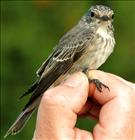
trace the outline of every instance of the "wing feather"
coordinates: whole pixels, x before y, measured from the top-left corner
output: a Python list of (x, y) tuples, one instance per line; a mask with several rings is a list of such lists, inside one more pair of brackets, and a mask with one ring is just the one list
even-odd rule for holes
[[(47, 60), (45, 61), (37, 72), (37, 73), (40, 77), (39, 82), (37, 87), (34, 91), (29, 101), (26, 105), (24, 109), (25, 109), (38, 97), (43, 94), (43, 92), (47, 90), (59, 77), (70, 69), (74, 63), (76, 61), (80, 58), (83, 52), (87, 47), (89, 43), (89, 40), (91, 40), (90, 33), (88, 30), (81, 30), (81, 31), (77, 33), (75, 31), (74, 34), (69, 32), (60, 40), (57, 46)], [(87, 33), (87, 37), (86, 35)]]
[(36, 89), (33, 93), (29, 101), (26, 105), (23, 110), (24, 110), (38, 97), (43, 94), (43, 92), (47, 90), (58, 78), (61, 74), (65, 73), (72, 65), (73, 64), (71, 59), (67, 60), (69, 61), (59, 62), (57, 62), (54, 64), (53, 65), (48, 71), (46, 71), (44, 75), (41, 79)]
[(61, 61), (62, 63), (63, 59), (65, 61), (69, 59), (71, 58), (69, 57), (73, 57), (75, 50), (77, 52), (79, 52), (84, 49), (85, 46), (87, 42), (90, 42), (88, 41), (92, 40), (93, 35), (92, 31), (87, 29), (88, 28), (83, 28), (83, 29), (79, 27), (76, 26), (73, 28), (61, 38), (59, 42), (54, 49), (53, 52), (41, 66), (37, 71), (36, 73), (39, 78), (43, 73), (45, 71), (51, 66), (54, 61), (53, 60)]

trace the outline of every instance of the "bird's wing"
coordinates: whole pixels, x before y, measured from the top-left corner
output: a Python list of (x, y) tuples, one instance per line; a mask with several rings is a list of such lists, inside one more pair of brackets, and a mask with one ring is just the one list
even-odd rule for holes
[[(62, 58), (67, 59), (66, 57), (69, 55), (73, 54), (71, 48), (73, 48), (74, 46), (75, 50), (76, 48), (78, 52), (82, 50), (80, 49), (83, 49), (83, 47), (86, 42), (87, 41), (92, 39), (92, 34), (91, 30), (85, 29), (80, 29), (80, 27), (75, 26), (75, 28), (73, 28), (63, 36), (60, 40), (58, 44), (54, 49), (52, 54), (45, 60), (37, 71), (36, 73), (39, 78), (43, 73), (44, 72), (48, 69), (53, 62), (52, 60), (57, 58), (60, 61)], [(63, 55), (63, 52), (66, 53), (66, 51), (68, 48), (71, 53), (67, 55)], [(74, 35), (73, 33), (74, 31)]]
[(50, 56), (44, 61), (40, 67), (36, 72), (37, 76), (40, 77), (44, 71), (49, 62), (49, 61), (52, 57), (54, 55), (50, 54), (52, 55), (48, 55)]
[[(41, 77), (40, 79), (37, 87), (33, 93), (29, 101), (26, 105), (24, 109), (25, 109), (38, 97), (54, 83), (59, 77), (61, 75), (68, 71), (70, 69), (74, 62), (78, 60), (82, 54), (86, 47), (88, 42), (88, 35), (86, 39), (85, 33), (83, 30), (82, 32), (78, 32), (80, 33), (75, 36), (66, 34), (69, 36), (67, 38), (63, 38), (58, 44), (58, 47), (54, 49), (54, 51), (47, 61), (46, 61), (44, 70), (40, 70), (42, 71)], [(85, 36), (84, 38), (83, 35)]]

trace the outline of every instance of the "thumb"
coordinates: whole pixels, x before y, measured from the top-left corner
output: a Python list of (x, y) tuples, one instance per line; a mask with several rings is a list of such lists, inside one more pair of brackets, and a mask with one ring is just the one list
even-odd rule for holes
[(83, 73), (80, 72), (73, 75), (63, 83), (60, 85), (45, 92), (42, 98), (39, 108), (38, 112), (36, 128), (34, 136), (34, 138), (45, 139), (71, 139), (75, 136), (74, 129), (77, 118), (77, 114), (81, 109), (85, 103), (87, 99), (88, 95), (88, 88), (89, 86), (87, 78)]
[(53, 102), (53, 104), (62, 104), (62, 103), (67, 106), (71, 108), (76, 113), (78, 113), (85, 103), (87, 99), (88, 95), (89, 84), (86, 75), (81, 72), (77, 72), (79, 73), (74, 74), (69, 78), (58, 86), (54, 88), (50, 89), (46, 92), (45, 93), (42, 99), (44, 100), (44, 96), (45, 97), (46, 102)]
[(66, 99), (69, 103), (67, 104), (76, 112), (74, 113), (78, 113), (86, 102), (87, 101), (89, 86), (88, 79), (84, 73), (80, 72), (77, 73), (73, 75), (60, 86), (60, 88), (68, 89), (67, 92), (62, 92), (66, 98)]

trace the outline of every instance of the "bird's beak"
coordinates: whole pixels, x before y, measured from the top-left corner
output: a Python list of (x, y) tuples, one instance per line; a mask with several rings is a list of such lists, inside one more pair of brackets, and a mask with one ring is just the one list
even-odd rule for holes
[(105, 15), (100, 18), (100, 19), (104, 21), (108, 21), (110, 18), (107, 16)]

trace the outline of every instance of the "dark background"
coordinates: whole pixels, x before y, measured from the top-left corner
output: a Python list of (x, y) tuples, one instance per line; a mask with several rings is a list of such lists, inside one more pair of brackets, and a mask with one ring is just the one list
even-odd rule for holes
[[(2, 1), (1, 4), (1, 57), (1, 117), (0, 127), (1, 125), (1, 140), (4, 134), (15, 119), (28, 99), (28, 96), (21, 101), (17, 101), (17, 98), (23, 93), (24, 93), (29, 86), (36, 78), (35, 72), (41, 64), (47, 57), (51, 51), (62, 35), (68, 31), (72, 27), (77, 23), (80, 18), (88, 9), (91, 5), (98, 4), (105, 4), (111, 6), (115, 13), (115, 20), (114, 24), (115, 28), (115, 34), (116, 42), (115, 51), (107, 61), (100, 69), (120, 76), (130, 81), (135, 82), (135, 2), (131, 1), (117, 1), (109, 2), (80, 1), (75, 2), (71, 1), (60, 2), (54, 1), (39, 2), (37, 1), (30, 2), (22, 1)], [(36, 112), (28, 123), (23, 131), (19, 134), (15, 136), (8, 137), (7, 140), (27, 140), (31, 139), (34, 131), (36, 118)], [(91, 130), (95, 122), (90, 121), (87, 119), (79, 119), (77, 126), (89, 130)]]

